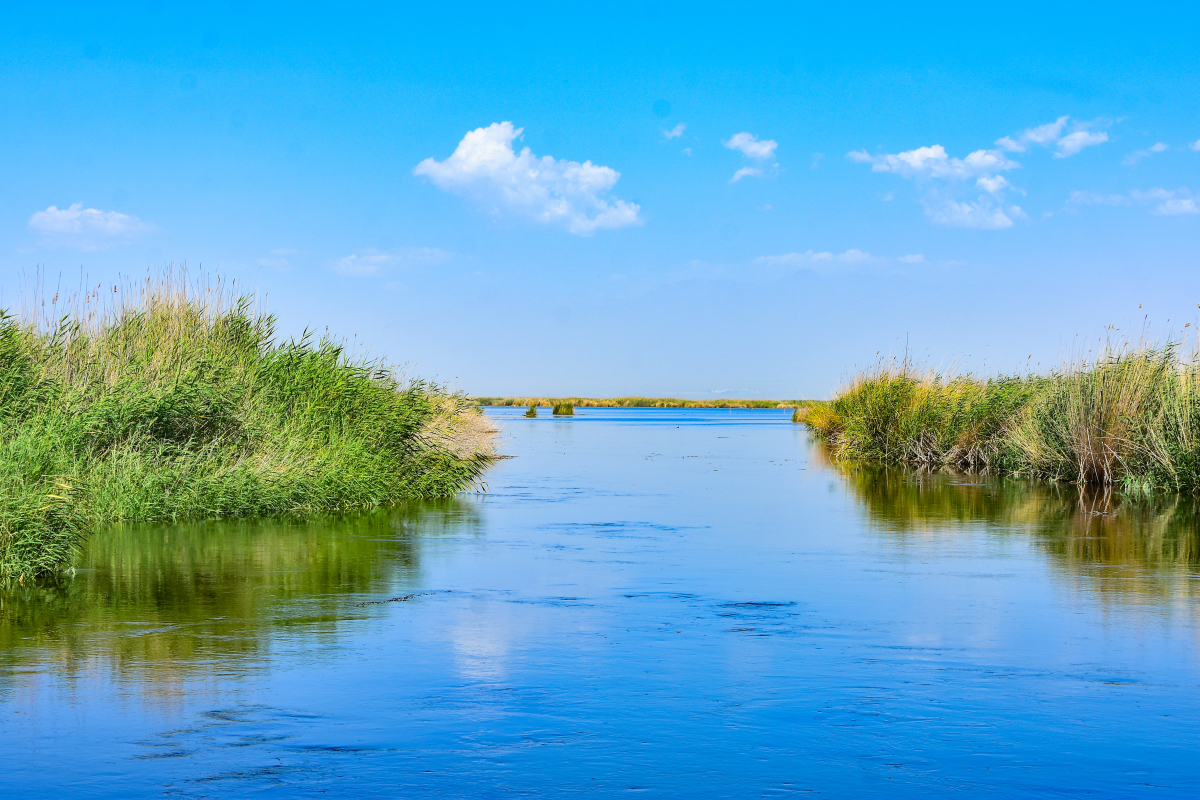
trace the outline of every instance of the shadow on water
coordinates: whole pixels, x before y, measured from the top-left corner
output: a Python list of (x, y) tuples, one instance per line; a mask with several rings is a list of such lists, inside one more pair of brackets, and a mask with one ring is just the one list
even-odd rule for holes
[(76, 570), (48, 583), (0, 590), (0, 666), (52, 665), (56, 674), (77, 675), (105, 664), (114, 671), (140, 673), (151, 680), (224, 669), (262, 656), (274, 640), (300, 625), (308, 635), (335, 635), (338, 622), (366, 613), (360, 603), (410, 587), (419, 578), (421, 542), (431, 537), (477, 533), (480, 525), (477, 509), (468, 498), (414, 502), (360, 514), (303, 520), (285, 519), (216, 521), (161, 525), (123, 525), (95, 534), (77, 559)]
[[(945, 536), (972, 529), (1000, 536), (1026, 536), (1061, 574), (1114, 601), (1157, 604), (1200, 597), (1200, 504), (1193, 495), (1166, 493), (1144, 496), (1130, 496), (1101, 488), (950, 471), (936, 471), (854, 462), (832, 462), (831, 467), (841, 474), (854, 497), (861, 503), (872, 526), (906, 543), (945, 542)], [(829, 461), (824, 452), (815, 455)]]

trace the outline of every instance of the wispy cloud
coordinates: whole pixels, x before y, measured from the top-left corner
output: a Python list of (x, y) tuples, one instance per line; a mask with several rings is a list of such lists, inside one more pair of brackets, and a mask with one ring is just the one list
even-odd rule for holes
[(907, 178), (930, 179), (963, 179), (975, 177), (989, 177), (997, 172), (1019, 167), (1019, 163), (1009, 160), (1002, 152), (994, 150), (978, 150), (961, 159), (950, 157), (942, 145), (938, 144), (899, 153), (873, 156), (864, 150), (849, 152), (847, 158), (860, 163), (870, 163), (874, 172), (891, 172)]
[(766, 169), (774, 170), (778, 167), (778, 163), (766, 164), (773, 161), (778, 144), (773, 140), (761, 140), (751, 133), (741, 132), (734, 135), (721, 143), (727, 148), (739, 152), (761, 165), (754, 167), (745, 167), (738, 169), (730, 180), (730, 183), (735, 183), (746, 177), (763, 177), (768, 174)]
[(1057, 146), (1056, 158), (1065, 158), (1079, 153), (1085, 148), (1107, 142), (1109, 138), (1107, 132), (1102, 131), (1096, 132), (1084, 130), (1080, 130), (1067, 135), (1059, 140)]
[(1169, 190), (1160, 187), (1147, 190), (1134, 190), (1128, 195), (1099, 193), (1083, 191), (1073, 191), (1067, 201), (1067, 210), (1076, 210), (1082, 206), (1115, 206), (1154, 205), (1153, 213), (1167, 216), (1200, 214), (1200, 207), (1197, 203), (1197, 196), (1187, 187)]
[(1200, 214), (1196, 196), (1187, 188), (1168, 190), (1161, 188), (1156, 188), (1145, 191), (1134, 190), (1130, 195), (1135, 202), (1147, 204), (1155, 204), (1154, 213), (1165, 215), (1189, 215)]
[(1053, 122), (1027, 129), (1011, 137), (1006, 136), (996, 140), (995, 144), (1003, 150), (1010, 152), (1026, 152), (1031, 145), (1046, 146), (1057, 142), (1069, 120), (1069, 116), (1062, 116)]
[(153, 225), (136, 217), (113, 211), (104, 211), (93, 208), (83, 208), (82, 204), (76, 202), (63, 210), (51, 205), (46, 210), (35, 212), (28, 221), (29, 228), (37, 234), (44, 245), (55, 247), (64, 246), (86, 251), (100, 250), (116, 244), (127, 243), (141, 237), (154, 230)]
[(1074, 121), (1067, 115), (1055, 120), (996, 140), (996, 147), (976, 150), (961, 158), (950, 156), (942, 145), (935, 144), (897, 153), (873, 155), (864, 150), (851, 151), (846, 157), (856, 162), (871, 164), (872, 171), (893, 173), (915, 183), (927, 217), (935, 223), (949, 226), (986, 229), (1006, 229), (1027, 216), (1021, 207), (1010, 202), (1007, 196), (1013, 192), (1022, 193), (1002, 173), (1018, 168), (1022, 165), (1008, 156), (1012, 153), (1025, 153), (1036, 147), (1055, 148), (1055, 158), (1071, 157), (1088, 147), (1108, 141), (1108, 133), (1102, 129), (1112, 124), (1109, 120)]
[(271, 269), (278, 271), (286, 271), (291, 268), (287, 256), (298, 254), (299, 250), (292, 248), (273, 248), (268, 256), (258, 258), (256, 262), (258, 266)]
[(496, 217), (515, 217), (544, 225), (564, 228), (572, 234), (588, 236), (601, 229), (613, 229), (642, 224), (639, 205), (606, 196), (620, 178), (620, 173), (606, 166), (535, 156), (527, 146), (519, 153), (513, 152), (512, 141), (522, 135), (523, 130), (506, 121), (468, 132), (459, 143), (453, 154), (443, 161), (427, 158), (413, 169), (415, 175), (428, 178), (437, 188), (468, 198)]
[(335, 260), (331, 266), (339, 274), (358, 276), (377, 276), (401, 267), (444, 263), (452, 257), (452, 253), (436, 248), (403, 248), (384, 251), (368, 248)]
[(1135, 166), (1141, 161), (1155, 154), (1163, 152), (1170, 148), (1166, 143), (1158, 142), (1148, 148), (1134, 151), (1125, 157), (1121, 162), (1127, 166)]
[(812, 267), (826, 267), (840, 265), (856, 265), (871, 262), (879, 262), (885, 259), (873, 256), (868, 252), (857, 249), (850, 249), (838, 254), (825, 251), (819, 252), (811, 250), (803, 252), (794, 252), (778, 255), (762, 256), (755, 259), (753, 263), (768, 266)]
[[(936, 144), (894, 154), (871, 155), (864, 150), (850, 152), (846, 155), (852, 161), (871, 164), (872, 171), (893, 173), (915, 182), (927, 216), (936, 223), (954, 227), (1001, 229), (1011, 227), (1015, 220), (1026, 216), (1019, 206), (1006, 203), (1005, 195), (1012, 187), (1008, 180), (998, 173), (1020, 167), (1019, 163), (1010, 159), (1000, 150), (977, 150), (963, 158), (951, 157), (942, 145)], [(972, 185), (981, 192), (974, 198), (964, 197)]]
[(871, 273), (913, 269), (915, 265), (926, 265), (925, 255), (918, 253), (896, 257), (880, 256), (855, 247), (839, 253), (810, 250), (762, 256), (753, 259), (744, 266), (740, 272), (717, 270), (717, 274), (757, 281), (771, 281), (799, 272), (809, 272), (817, 274), (830, 275), (846, 273)]
[(735, 183), (746, 177), (761, 177), (763, 174), (763, 170), (759, 168), (749, 167), (743, 167), (736, 171), (730, 180), (730, 183)]
[(1109, 139), (1107, 131), (1094, 129), (1108, 127), (1112, 121), (1104, 119), (1072, 122), (1070, 116), (1061, 116), (1053, 122), (1027, 129), (1013, 136), (1006, 136), (996, 140), (995, 144), (1003, 151), (1022, 153), (1034, 146), (1048, 147), (1056, 146), (1055, 158), (1066, 158), (1077, 154), (1087, 147), (1104, 143)]
[(670, 140), (680, 137), (684, 134), (686, 127), (686, 123), (678, 123), (673, 129), (669, 130), (662, 129), (662, 133), (665, 139)]
[(1195, 141), (1188, 144), (1188, 148), (1194, 151), (1200, 152), (1200, 139)]
[(726, 148), (741, 151), (746, 157), (761, 161), (773, 159), (777, 146), (777, 142), (773, 140), (760, 140), (754, 135), (747, 132), (742, 132), (734, 135), (729, 139), (721, 142)]

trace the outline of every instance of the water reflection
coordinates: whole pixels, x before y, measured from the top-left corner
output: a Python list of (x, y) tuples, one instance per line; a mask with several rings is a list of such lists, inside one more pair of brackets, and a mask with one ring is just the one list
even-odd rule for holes
[(1085, 579), (1089, 587), (1123, 602), (1157, 603), (1200, 596), (1200, 507), (1195, 496), (1169, 493), (1131, 497), (1111, 490), (983, 475), (840, 462), (835, 465), (875, 526), (904, 540), (944, 541), (944, 533), (976, 527), (996, 535), (1030, 535), (1037, 548), (1049, 555), (1052, 564), (1073, 579)]
[(335, 636), (339, 623), (366, 613), (360, 602), (367, 596), (400, 593), (418, 577), (422, 539), (449, 534), (475, 534), (481, 524), (471, 499), (420, 501), (360, 515), (305, 520), (219, 521), (169, 525), (125, 525), (94, 535), (77, 561), (77, 570), (49, 584), (13, 588), (0, 592), (0, 666), (47, 664), (60, 674), (73, 676), (103, 668), (162, 683), (195, 673), (225, 671), (261, 659), (274, 640), (301, 627), (306, 636)]

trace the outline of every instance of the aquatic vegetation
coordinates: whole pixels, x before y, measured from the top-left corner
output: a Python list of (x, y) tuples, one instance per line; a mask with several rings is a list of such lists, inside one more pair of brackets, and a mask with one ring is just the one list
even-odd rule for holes
[(564, 415), (574, 415), (574, 405), (569, 402), (556, 402), (553, 406), (552, 414), (557, 416)]
[(134, 286), (106, 288), (67, 301), (66, 314), (55, 296), (44, 313), (0, 314), (0, 579), (26, 579), (67, 565), (78, 542), (97, 526), (117, 522), (314, 513), (376, 507), (406, 498), (446, 496), (473, 485), (494, 459), (494, 429), (467, 400), (439, 386), (397, 374), (382, 362), (354, 356), (345, 343), (328, 337), (276, 340), (276, 320), (222, 285), (190, 287), (180, 273), (167, 273)]
[(1072, 485), (1003, 476), (966, 476), (950, 469), (901, 467), (873, 462), (838, 460), (834, 464), (857, 499), (863, 503), (873, 527), (915, 542), (929, 542), (932, 534), (966, 524), (986, 524), (999, 533), (1032, 536), (1035, 546), (1051, 555), (1051, 562), (1075, 578), (1085, 577), (1103, 593), (1122, 596), (1132, 595), (1185, 598), (1192, 604), (1200, 593), (1200, 588), (1192, 578), (1200, 564), (1200, 498), (1178, 492), (1128, 493), (1103, 484)]
[(856, 376), (827, 406), (810, 408), (804, 422), (829, 444), (835, 457), (988, 469), (1049, 479), (1146, 489), (1161, 488), (1200, 491), (1200, 360), (1182, 355), (1178, 345), (1154, 346), (1143, 344), (1129, 346), (1106, 345), (1097, 358), (1074, 362), (1045, 375), (1006, 376), (986, 379), (921, 370), (906, 363), (886, 362)]
[(530, 404), (530, 405), (524, 416), (528, 418), (535, 418), (538, 416), (536, 404)]
[[(27, 663), (30, 652), (19, 643), (34, 638), (57, 665), (77, 665), (85, 658), (90, 666), (135, 671), (150, 691), (169, 690), (192, 674), (212, 669), (214, 662), (197, 640), (220, 640), (223, 657), (220, 663), (268, 649), (272, 634), (300, 603), (305, 620), (338, 619), (346, 601), (370, 593), (382, 596), (419, 567), (421, 537), (476, 530), (480, 524), (476, 504), (466, 497), (407, 500), (389, 507), (336, 515), (286, 516), (110, 525), (92, 537), (74, 562), (79, 572), (5, 587), (0, 597), (0, 668)], [(133, 624), (141, 628), (138, 636), (125, 635)]]

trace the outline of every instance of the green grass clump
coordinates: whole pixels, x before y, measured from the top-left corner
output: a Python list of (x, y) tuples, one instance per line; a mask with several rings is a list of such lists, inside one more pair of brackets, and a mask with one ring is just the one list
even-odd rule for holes
[(524, 416), (528, 418), (536, 418), (538, 415), (537, 408), (537, 404), (531, 404), (526, 412)]
[(344, 344), (329, 338), (277, 341), (275, 317), (255, 312), (250, 301), (208, 288), (193, 292), (176, 276), (168, 275), (120, 295), (104, 311), (99, 290), (76, 301), (73, 313), (40, 322), (0, 313), (0, 579), (28, 579), (66, 566), (79, 542), (97, 526), (115, 522), (339, 511), (377, 506), (405, 498), (445, 496), (471, 486), (494, 460), (493, 429), (465, 399), (433, 384), (402, 378), (380, 363), (351, 356)]
[(810, 408), (804, 422), (830, 444), (834, 456), (963, 468), (983, 468), (1050, 479), (1148, 489), (1200, 490), (1200, 361), (1182, 356), (1177, 345), (1106, 348), (1097, 359), (1065, 367), (1049, 374), (978, 379), (919, 371), (908, 365), (885, 364), (858, 376), (827, 405)]
[(555, 415), (574, 415), (574, 405), (569, 402), (557, 402), (553, 405), (552, 414)]

